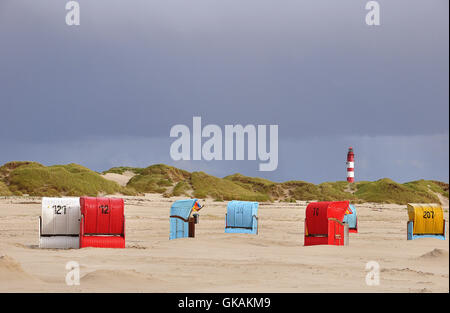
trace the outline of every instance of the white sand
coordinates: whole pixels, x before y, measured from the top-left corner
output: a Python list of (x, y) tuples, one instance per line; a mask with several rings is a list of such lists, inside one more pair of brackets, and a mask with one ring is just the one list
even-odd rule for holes
[(130, 171), (125, 171), (123, 174), (111, 173), (102, 174), (103, 178), (107, 179), (115, 182), (122, 186), (126, 186), (129, 180), (136, 175), (132, 172)]
[[(215, 202), (208, 200), (205, 208), (200, 211), (200, 222), (196, 228), (196, 238), (169, 240), (169, 209), (175, 198), (167, 199), (157, 195), (149, 195), (145, 197), (126, 197), (126, 249), (112, 249), (90, 248), (75, 250), (47, 250), (38, 248), (38, 217), (40, 213), (40, 198), (0, 198), (0, 292), (72, 292), (101, 292), (106, 291), (129, 292), (368, 292), (449, 292), (449, 246), (448, 239), (444, 241), (430, 238), (406, 241), (406, 228), (407, 214), (404, 206), (368, 204), (358, 205), (359, 233), (350, 235), (350, 245), (345, 247), (329, 246), (303, 247), (305, 203), (290, 204), (280, 203), (259, 205), (259, 235), (224, 234), (224, 218), (226, 210), (226, 202)], [(365, 282), (365, 264), (372, 260), (377, 261), (381, 266), (380, 286), (367, 286)], [(65, 285), (66, 265), (67, 261), (77, 261), (81, 266), (81, 283), (78, 287)], [(448, 206), (444, 217), (448, 220)]]

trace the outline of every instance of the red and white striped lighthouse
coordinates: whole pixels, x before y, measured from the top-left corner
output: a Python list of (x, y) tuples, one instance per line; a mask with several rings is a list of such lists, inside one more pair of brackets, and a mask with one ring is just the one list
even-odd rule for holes
[(354, 155), (352, 147), (350, 147), (347, 156), (347, 182), (353, 183), (354, 181)]

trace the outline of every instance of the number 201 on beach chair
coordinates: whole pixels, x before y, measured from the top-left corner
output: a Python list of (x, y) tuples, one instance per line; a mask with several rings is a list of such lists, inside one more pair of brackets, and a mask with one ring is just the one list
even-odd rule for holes
[(437, 204), (425, 204), (411, 203), (407, 205), (408, 215), (409, 219), (407, 223), (407, 240), (412, 240), (422, 238), (433, 238), (445, 240), (446, 234), (446, 224), (442, 207)]

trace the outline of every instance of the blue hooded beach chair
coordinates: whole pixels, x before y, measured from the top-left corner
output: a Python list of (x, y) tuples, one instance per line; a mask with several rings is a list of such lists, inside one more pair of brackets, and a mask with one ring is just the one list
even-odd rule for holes
[(257, 214), (258, 206), (258, 202), (239, 201), (233, 200), (228, 203), (226, 216), (226, 220), (225, 233), (237, 233), (258, 234), (258, 219)]
[(349, 228), (349, 232), (353, 233), (357, 233), (358, 232), (357, 221), (357, 211), (355, 207), (355, 206), (350, 204), (349, 207), (352, 213), (346, 213), (342, 222), (348, 224)]
[(201, 207), (197, 201), (197, 199), (190, 199), (186, 200), (179, 200), (173, 203), (170, 212), (170, 240), (180, 238), (191, 237), (195, 237), (194, 232), (193, 225), (191, 225), (191, 235), (190, 232), (190, 228), (189, 223), (193, 224), (193, 220), (190, 220), (190, 216), (192, 211), (198, 211)]

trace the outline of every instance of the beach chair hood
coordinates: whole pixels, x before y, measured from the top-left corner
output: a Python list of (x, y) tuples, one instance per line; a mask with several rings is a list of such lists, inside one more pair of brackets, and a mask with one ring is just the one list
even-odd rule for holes
[(170, 234), (169, 239), (175, 239), (180, 238), (189, 237), (189, 219), (193, 211), (196, 212), (202, 208), (197, 199), (188, 199), (186, 200), (179, 200), (174, 202), (171, 207), (170, 212)]

